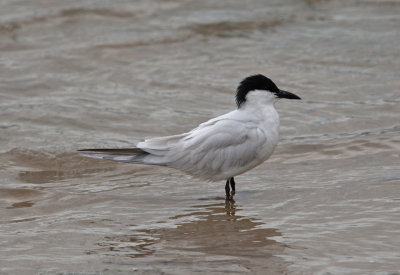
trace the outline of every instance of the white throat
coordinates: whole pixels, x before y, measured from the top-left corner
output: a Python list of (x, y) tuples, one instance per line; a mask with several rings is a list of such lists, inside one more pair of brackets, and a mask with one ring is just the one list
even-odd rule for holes
[(261, 90), (253, 90), (255, 91), (250, 91), (246, 96), (246, 100), (243, 105), (245, 105), (242, 107), (249, 108), (265, 108), (266, 106), (270, 106), (274, 104), (278, 100), (276, 96), (272, 93), (267, 91)]
[(252, 118), (262, 125), (261, 127), (265, 127), (267, 129), (277, 129), (279, 132), (279, 115), (276, 110), (274, 104), (279, 99), (272, 93), (267, 91), (261, 90), (255, 90), (248, 93), (246, 97), (246, 101), (242, 104), (239, 110), (249, 114)]

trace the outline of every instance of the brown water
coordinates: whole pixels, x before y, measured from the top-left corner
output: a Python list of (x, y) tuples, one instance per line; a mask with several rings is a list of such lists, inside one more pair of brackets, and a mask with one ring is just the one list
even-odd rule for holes
[[(400, 1), (194, 1), (97, 1), (3, 0), (0, 7), (0, 274), (185, 274), (198, 272), (212, 274), (233, 273), (280, 274), (400, 274)], [(224, 182), (204, 183), (172, 169), (98, 161), (76, 156), (75, 150), (88, 147), (119, 147), (132, 146), (143, 137), (175, 134), (189, 130), (202, 121), (234, 109), (234, 90), (241, 79), (253, 73), (263, 73), (275, 80), (280, 87), (296, 93), (304, 99), (300, 102), (280, 101), (277, 106), (281, 119), (281, 141), (273, 157), (261, 166), (236, 178), (238, 190), (235, 203), (224, 203)]]

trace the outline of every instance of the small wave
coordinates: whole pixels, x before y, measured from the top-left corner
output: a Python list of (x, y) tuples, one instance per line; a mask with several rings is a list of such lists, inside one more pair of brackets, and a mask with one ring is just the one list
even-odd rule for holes
[(305, 160), (338, 159), (349, 158), (364, 155), (376, 154), (384, 152), (399, 151), (400, 149), (400, 139), (392, 136), (384, 136), (386, 137), (368, 138), (338, 138), (327, 140), (323, 140), (312, 142), (305, 142), (301, 144), (294, 144), (286, 143), (285, 146), (281, 146), (274, 157), (275, 160), (289, 162), (300, 162)]
[(116, 170), (118, 164), (105, 161), (101, 161), (82, 157), (73, 152), (60, 152), (38, 151), (19, 148), (15, 148), (7, 152), (0, 154), (1, 159), (8, 162), (7, 169), (18, 173), (18, 179), (23, 182), (37, 184), (53, 182), (71, 179), (88, 177), (92, 175), (92, 174), (110, 172)]
[(208, 36), (230, 37), (231, 36), (243, 35), (251, 31), (259, 30), (260, 31), (270, 30), (286, 23), (290, 22), (290, 20), (279, 18), (274, 18), (267, 20), (241, 21), (237, 22), (231, 21), (227, 21), (208, 23), (197, 24), (189, 26), (189, 30), (199, 35)]
[[(46, 14), (23, 19), (6, 22), (0, 24), (0, 34), (7, 34), (14, 33), (19, 30), (26, 26), (30, 26), (34, 24), (39, 24), (47, 22), (56, 20), (60, 18), (66, 19), (79, 17), (81, 18), (87, 18), (91, 16), (103, 17), (109, 17), (121, 19), (132, 18), (136, 17), (136, 13), (128, 11), (120, 10), (115, 10), (107, 8), (68, 8), (70, 9), (65, 9), (53, 14)], [(76, 23), (75, 20), (71, 21), (67, 19), (66, 23)]]

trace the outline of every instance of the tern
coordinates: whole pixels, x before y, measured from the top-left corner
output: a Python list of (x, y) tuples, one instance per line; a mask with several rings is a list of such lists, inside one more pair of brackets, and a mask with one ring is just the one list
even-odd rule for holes
[(138, 144), (133, 148), (107, 149), (87, 149), (79, 150), (79, 154), (86, 157), (129, 163), (164, 166), (174, 168), (185, 172), (195, 177), (208, 181), (215, 181), (226, 180), (225, 191), (227, 200), (232, 200), (235, 193), (235, 184), (234, 177), (243, 173), (261, 164), (271, 156), (279, 140), (280, 119), (274, 105), (280, 99), (301, 99), (300, 97), (290, 92), (279, 89), (272, 80), (262, 74), (256, 74), (248, 77), (241, 81), (236, 92), (236, 99), (237, 109), (207, 121), (190, 131), (182, 134), (169, 136), (146, 139)]

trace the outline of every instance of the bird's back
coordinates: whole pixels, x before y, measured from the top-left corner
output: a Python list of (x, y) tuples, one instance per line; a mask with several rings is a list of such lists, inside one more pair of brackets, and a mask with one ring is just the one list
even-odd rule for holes
[(279, 118), (275, 117), (276, 112), (272, 105), (273, 110), (262, 110), (258, 114), (244, 110), (236, 110), (203, 123), (188, 133), (172, 136), (149, 139), (139, 143), (137, 147), (149, 153), (149, 154), (142, 159), (145, 164), (163, 165), (179, 169), (197, 177), (208, 180), (220, 180), (229, 178), (245, 172), (265, 161), (272, 153), (278, 140), (279, 122)]

